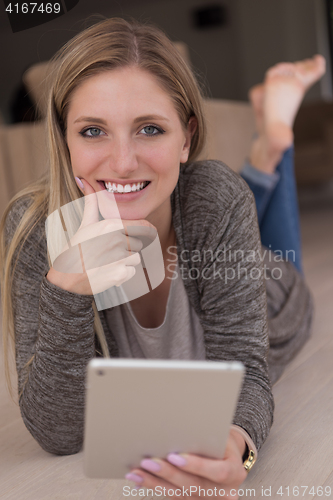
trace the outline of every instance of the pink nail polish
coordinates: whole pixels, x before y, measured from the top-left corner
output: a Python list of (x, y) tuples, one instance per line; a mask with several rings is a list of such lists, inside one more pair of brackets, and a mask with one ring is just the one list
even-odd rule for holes
[(150, 472), (158, 472), (162, 469), (161, 468), (160, 464), (153, 460), (147, 459), (145, 459), (141, 461), (140, 466), (144, 469), (149, 471)]
[(141, 483), (143, 482), (143, 478), (140, 476), (136, 474), (132, 473), (129, 473), (125, 475), (125, 478), (136, 483), (142, 484)]
[(185, 466), (187, 463), (187, 461), (181, 456), (175, 453), (169, 453), (167, 457), (168, 462), (169, 462), (174, 465), (180, 467)]
[(75, 177), (76, 182), (80, 189), (84, 190), (84, 188), (85, 190), (84, 185), (81, 180), (77, 177)]

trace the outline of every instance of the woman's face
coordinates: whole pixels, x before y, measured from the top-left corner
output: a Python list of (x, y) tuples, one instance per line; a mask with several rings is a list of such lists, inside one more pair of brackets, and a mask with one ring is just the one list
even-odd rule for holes
[[(105, 200), (114, 196), (122, 219), (144, 219), (153, 214), (162, 216), (178, 180), (180, 164), (188, 160), (194, 118), (190, 123), (187, 131), (183, 127), (173, 103), (168, 94), (163, 90), (154, 76), (136, 67), (126, 67), (101, 73), (88, 79), (75, 90), (70, 102), (67, 120), (67, 142), (74, 176), (85, 179), (97, 192), (106, 189), (115, 193), (101, 197)], [(100, 207), (100, 213), (107, 212), (107, 207)]]

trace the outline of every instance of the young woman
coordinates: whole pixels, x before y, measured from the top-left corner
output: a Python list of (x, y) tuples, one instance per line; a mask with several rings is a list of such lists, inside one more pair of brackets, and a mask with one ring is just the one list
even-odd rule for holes
[[(256, 208), (252, 193), (242, 179), (222, 163), (211, 160), (196, 162), (205, 141), (205, 125), (200, 92), (193, 76), (167, 37), (155, 28), (119, 19), (110, 19), (91, 27), (68, 42), (55, 59), (56, 68), (52, 76), (47, 122), (50, 165), (49, 176), (14, 198), (4, 216), (1, 232), (2, 292), (5, 348), (12, 340), (15, 344), (20, 409), (25, 425), (44, 449), (52, 453), (69, 454), (78, 452), (82, 445), (83, 434), (85, 369), (88, 361), (96, 355), (215, 360), (239, 360), (245, 364), (246, 374), (223, 460), (176, 454), (142, 462), (140, 469), (129, 471), (128, 478), (143, 486), (199, 486), (203, 488), (223, 487), (227, 493), (244, 481), (250, 451), (255, 455), (267, 437), (273, 419), (273, 400), (267, 360), (270, 333), (271, 339), (271, 377), (274, 381), (308, 335), (311, 317), (310, 298), (301, 276), (292, 263), (272, 259), (272, 252), (265, 253), (266, 293)], [(157, 288), (128, 304), (97, 312), (87, 273), (62, 273), (48, 263), (45, 229), (46, 217), (67, 203), (85, 195), (84, 222), (78, 232), (96, 235), (114, 222), (99, 216), (107, 210), (107, 189), (113, 192), (120, 215), (130, 234), (130, 225), (156, 227), (159, 236), (167, 275)], [(127, 238), (133, 251), (140, 250), (136, 237), (124, 235), (124, 239), (96, 249), (102, 257), (114, 252), (116, 245), (122, 246), (124, 259), (105, 267), (98, 280), (101, 291), (123, 283), (133, 276), (139, 257), (126, 251)], [(176, 248), (178, 259), (176, 273), (170, 265), (170, 248)], [(297, 321), (290, 321), (290, 309), (298, 306)], [(197, 256), (212, 255), (208, 261)], [(280, 274), (278, 279), (273, 275), (277, 268)], [(267, 323), (267, 299), (270, 318)]]

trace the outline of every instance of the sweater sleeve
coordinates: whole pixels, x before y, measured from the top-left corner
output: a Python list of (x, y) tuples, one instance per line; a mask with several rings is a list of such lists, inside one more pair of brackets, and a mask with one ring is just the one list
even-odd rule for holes
[(212, 252), (213, 258), (206, 267), (205, 279), (199, 285), (202, 319), (205, 328), (206, 358), (212, 360), (241, 361), (245, 367), (245, 376), (233, 422), (247, 431), (259, 450), (268, 435), (273, 419), (274, 404), (268, 372), (267, 356), (269, 347), (266, 296), (263, 267), (261, 257), (261, 246), (254, 200), (251, 193), (243, 192), (233, 202), (228, 212), (224, 213), (223, 222), (212, 228), (212, 234), (206, 245)]
[(245, 367), (245, 375), (233, 423), (243, 428), (250, 436), (259, 450), (268, 435), (273, 419), (274, 402), (268, 372), (267, 357), (269, 349), (266, 296), (260, 238), (254, 197), (244, 181), (221, 162), (211, 160), (190, 165), (185, 169), (173, 198), (174, 220), (177, 238), (179, 264), (185, 268), (183, 275), (188, 276), (184, 281), (190, 300), (200, 319), (204, 332), (206, 359), (218, 361), (241, 361)]
[[(46, 277), (48, 270), (44, 224), (42, 220), (33, 230), (25, 241), (20, 252), (14, 269), (12, 289), (16, 359), (18, 378), (19, 403), (22, 417), (27, 428), (44, 450), (58, 454), (70, 454), (78, 452), (82, 446), (83, 438), (85, 383), (85, 372), (88, 361), (95, 355), (94, 332), (94, 316), (91, 296), (78, 295), (64, 290), (50, 283)], [(27, 205), (20, 200), (12, 209), (7, 217), (5, 229), (7, 241), (11, 240)]]

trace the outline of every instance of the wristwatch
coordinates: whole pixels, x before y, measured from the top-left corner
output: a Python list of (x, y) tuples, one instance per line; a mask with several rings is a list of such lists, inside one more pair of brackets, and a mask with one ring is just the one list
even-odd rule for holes
[(243, 457), (244, 463), (243, 461), (243, 466), (247, 472), (249, 472), (253, 466), (256, 460), (255, 454), (253, 450), (249, 450), (247, 445), (247, 452), (246, 450), (247, 457), (244, 461), (244, 455)]
[(243, 465), (246, 471), (249, 472), (252, 468), (257, 459), (258, 453), (256, 448), (251, 438), (247, 432), (241, 427), (237, 425), (231, 425), (231, 428), (238, 432), (240, 434), (241, 434), (245, 442), (247, 447), (243, 456)]

